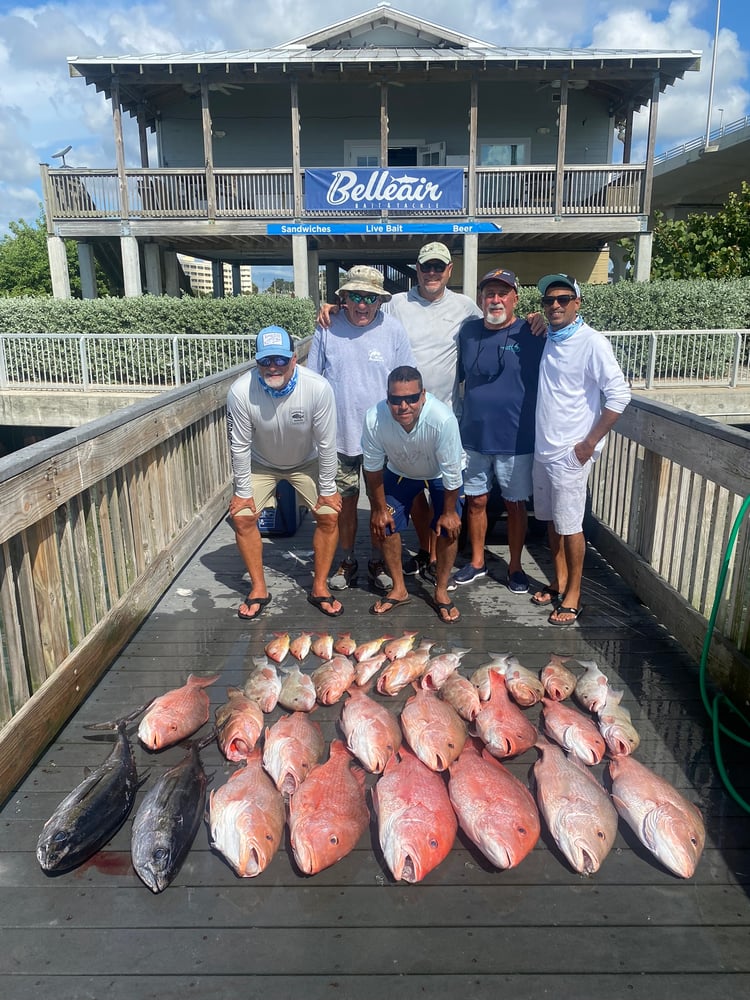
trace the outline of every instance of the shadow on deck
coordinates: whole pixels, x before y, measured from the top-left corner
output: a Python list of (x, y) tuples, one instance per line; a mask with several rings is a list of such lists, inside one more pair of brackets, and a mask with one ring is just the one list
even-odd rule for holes
[[(0, 969), (3, 996), (9, 1000), (44, 997), (177, 1000), (241, 995), (269, 1000), (336, 998), (496, 998), (631, 998), (703, 1000), (750, 994), (749, 819), (721, 788), (712, 757), (710, 735), (698, 690), (696, 665), (591, 548), (587, 554), (583, 616), (573, 629), (552, 629), (541, 610), (505, 589), (504, 545), (489, 544), (489, 577), (454, 594), (463, 616), (456, 628), (440, 624), (417, 577), (408, 584), (416, 599), (378, 624), (367, 612), (374, 598), (365, 585), (366, 551), (359, 552), (360, 586), (345, 593), (346, 615), (330, 623), (304, 600), (310, 577), (311, 538), (309, 517), (294, 538), (269, 538), (266, 548), (273, 602), (257, 624), (238, 620), (235, 610), (247, 588), (230, 527), (223, 521), (190, 560), (146, 622), (2, 810), (0, 833), (0, 925), (3, 929)], [(274, 631), (351, 631), (359, 642), (378, 636), (380, 628), (395, 635), (410, 627), (446, 646), (469, 647), (461, 668), (469, 674), (493, 652), (511, 650), (531, 669), (541, 669), (551, 651), (597, 662), (615, 687), (622, 687), (642, 742), (636, 755), (702, 807), (708, 830), (707, 848), (692, 880), (677, 879), (660, 866), (621, 823), (616, 846), (598, 874), (587, 879), (572, 873), (547, 834), (516, 869), (497, 872), (460, 835), (448, 859), (416, 887), (393, 882), (379, 852), (375, 825), (349, 857), (311, 879), (299, 875), (286, 847), (259, 878), (240, 880), (210, 847), (205, 826), (172, 886), (156, 897), (138, 880), (129, 861), (130, 819), (105, 849), (73, 873), (48, 878), (40, 869), (34, 853), (40, 827), (66, 793), (108, 753), (108, 744), (85, 740), (83, 725), (114, 718), (183, 681), (190, 672), (222, 674), (210, 691), (212, 710), (224, 701), (227, 684), (240, 685)], [(183, 756), (178, 747), (154, 756), (136, 748), (141, 775), (154, 775)], [(542, 583), (548, 579), (549, 553), (538, 539), (530, 543), (525, 569)], [(232, 770), (212, 743), (202, 754), (213, 787), (221, 785)], [(340, 704), (316, 711), (327, 738), (333, 737)], [(528, 782), (533, 751), (510, 763), (515, 775)]]

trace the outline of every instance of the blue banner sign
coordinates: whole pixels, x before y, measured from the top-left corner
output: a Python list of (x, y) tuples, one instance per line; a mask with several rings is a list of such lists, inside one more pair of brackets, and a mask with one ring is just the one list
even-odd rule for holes
[(349, 235), (450, 234), (467, 234), (498, 233), (502, 232), (502, 226), (491, 222), (455, 222), (447, 221), (439, 223), (404, 223), (374, 219), (368, 222), (329, 223), (324, 221), (273, 223), (266, 226), (267, 235), (306, 236)]
[(463, 209), (463, 170), (451, 168), (414, 168), (406, 170), (402, 168), (305, 169), (305, 208), (309, 211), (331, 210), (350, 211), (356, 210), (453, 211)]

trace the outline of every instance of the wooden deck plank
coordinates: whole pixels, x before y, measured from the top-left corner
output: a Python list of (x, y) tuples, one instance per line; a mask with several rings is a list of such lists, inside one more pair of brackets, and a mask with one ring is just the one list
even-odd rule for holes
[[(342, 595), (348, 613), (330, 623), (303, 599), (310, 580), (310, 526), (307, 518), (295, 539), (266, 539), (268, 580), (275, 599), (255, 626), (237, 619), (236, 608), (247, 588), (229, 527), (223, 522), (187, 565), (132, 641), (0, 810), (0, 988), (9, 1000), (35, 997), (181, 1000), (242, 995), (274, 1000), (331, 998), (409, 1000), (423, 994), (436, 998), (576, 998), (704, 1000), (750, 994), (750, 820), (722, 787), (715, 768), (694, 663), (592, 551), (587, 556), (583, 614), (576, 629), (552, 630), (527, 598), (513, 598), (503, 586), (505, 546), (493, 543), (488, 559), (491, 578), (454, 594), (464, 618), (458, 627), (441, 626), (425, 599), (430, 595), (416, 579), (407, 582), (416, 599), (380, 624), (366, 612), (375, 597), (363, 586)], [(222, 675), (209, 690), (212, 714), (231, 684), (242, 684), (268, 639), (292, 622), (296, 631), (352, 631), (358, 640), (411, 627), (447, 646), (469, 647), (461, 668), (468, 674), (492, 652), (510, 650), (537, 671), (554, 652), (597, 661), (624, 696), (643, 741), (636, 755), (699, 804), (706, 817), (708, 844), (694, 877), (683, 881), (666, 872), (621, 822), (615, 847), (596, 876), (585, 879), (570, 870), (546, 833), (521, 866), (498, 872), (460, 835), (448, 858), (417, 887), (393, 882), (380, 854), (374, 822), (349, 857), (310, 879), (297, 873), (286, 840), (266, 872), (255, 879), (239, 879), (209, 844), (205, 826), (172, 885), (157, 897), (140, 883), (129, 861), (130, 820), (104, 850), (72, 873), (50, 878), (40, 870), (34, 851), (39, 829), (63, 796), (109, 753), (108, 739), (92, 739), (84, 725), (115, 718), (185, 679), (190, 672)], [(156, 775), (184, 753), (179, 746), (154, 755), (135, 745), (143, 796)], [(201, 754), (215, 788), (233, 771), (212, 743)], [(747, 796), (750, 783), (743, 749), (728, 744), (729, 771)], [(528, 572), (544, 582), (550, 553), (536, 541), (530, 544)], [(341, 704), (315, 710), (328, 740), (336, 734)], [(527, 783), (536, 754), (532, 751), (507, 764)], [(404, 692), (389, 704), (395, 713), (408, 695)]]

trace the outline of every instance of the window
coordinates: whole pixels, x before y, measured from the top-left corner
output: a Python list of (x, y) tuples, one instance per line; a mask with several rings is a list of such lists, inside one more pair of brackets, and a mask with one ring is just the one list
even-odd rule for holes
[(528, 164), (530, 140), (517, 138), (499, 139), (489, 138), (491, 139), (480, 139), (478, 143), (478, 162), (480, 166), (510, 166), (523, 165)]

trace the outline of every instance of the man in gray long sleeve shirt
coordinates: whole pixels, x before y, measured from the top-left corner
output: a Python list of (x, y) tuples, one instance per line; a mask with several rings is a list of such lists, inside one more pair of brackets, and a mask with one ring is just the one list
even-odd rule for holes
[(338, 617), (344, 608), (329, 592), (327, 579), (338, 540), (338, 515), (342, 502), (335, 485), (337, 465), (336, 412), (333, 391), (325, 379), (303, 367), (297, 367), (294, 342), (286, 330), (272, 325), (259, 332), (256, 344), (256, 368), (244, 374), (231, 386), (227, 401), (228, 430), (235, 485), (229, 508), (238, 547), (253, 583), (250, 592), (237, 611), (240, 618), (254, 621), (271, 601), (265, 582), (258, 517), (275, 493), (279, 482), (286, 479), (295, 489), (301, 502), (310, 509), (317, 522), (313, 538), (314, 561), (312, 590), (307, 600), (329, 617)]

